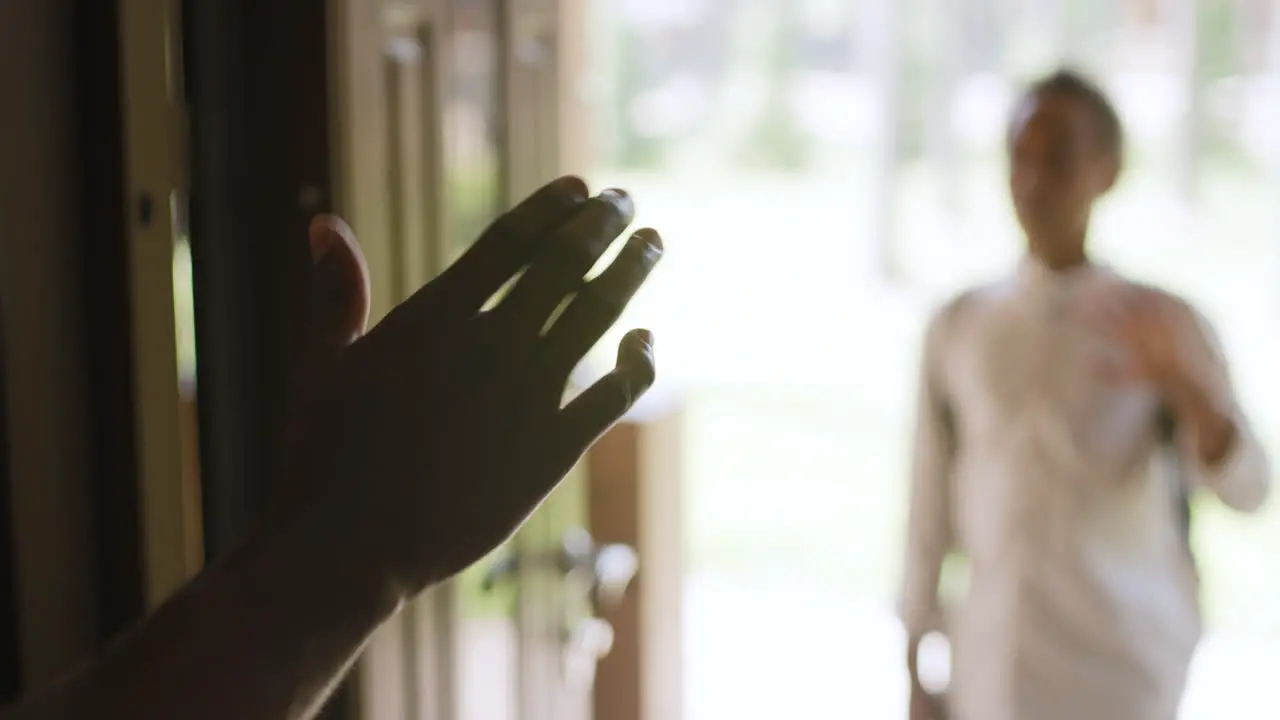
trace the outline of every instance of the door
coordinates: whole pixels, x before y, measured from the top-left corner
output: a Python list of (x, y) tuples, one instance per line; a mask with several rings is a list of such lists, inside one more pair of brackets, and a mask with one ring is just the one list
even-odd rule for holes
[[(337, 205), (363, 242), (374, 283), (374, 321), (463, 252), (494, 215), (563, 171), (568, 163), (559, 141), (567, 127), (561, 111), (566, 77), (563, 9), (574, 6), (561, 0), (339, 0), (333, 3), (333, 49), (338, 80), (335, 112), (338, 137)], [(372, 718), (428, 718), (444, 720), (584, 720), (590, 716), (590, 689), (595, 660), (609, 646), (609, 627), (591, 615), (594, 597), (625, 587), (635, 566), (635, 554), (625, 547), (598, 548), (585, 531), (584, 474), (578, 470), (513, 540), (451, 584), (430, 592), (377, 635), (359, 671), (362, 716)]]
[(203, 558), (198, 479), (196, 473), (193, 400), (189, 378), (181, 378), (175, 308), (190, 294), (175, 291), (175, 259), (186, 257), (185, 109), (182, 80), (180, 4), (175, 0), (120, 0), (119, 7), (125, 190), (125, 203), (131, 310), (135, 439), (145, 601), (153, 609), (200, 570)]

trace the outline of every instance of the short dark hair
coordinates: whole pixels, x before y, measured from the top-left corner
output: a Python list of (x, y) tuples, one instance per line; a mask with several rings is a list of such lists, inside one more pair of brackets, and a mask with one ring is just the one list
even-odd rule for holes
[(1094, 118), (1098, 135), (1098, 139), (1103, 151), (1118, 161), (1122, 158), (1124, 147), (1124, 135), (1122, 123), (1118, 113), (1103, 89), (1095, 82), (1082, 73), (1069, 68), (1061, 68), (1029, 84), (1018, 102), (1019, 106), (1034, 98), (1052, 94), (1066, 95), (1085, 104)]

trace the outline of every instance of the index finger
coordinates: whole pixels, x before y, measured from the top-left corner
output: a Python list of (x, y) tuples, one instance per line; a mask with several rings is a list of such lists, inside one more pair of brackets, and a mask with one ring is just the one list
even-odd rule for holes
[(585, 181), (575, 176), (564, 176), (545, 185), (493, 222), (462, 256), (429, 285), (435, 293), (444, 293), (449, 296), (445, 305), (467, 314), (475, 314), (513, 277), (533, 259), (550, 239), (550, 232), (571, 218), (589, 196)]

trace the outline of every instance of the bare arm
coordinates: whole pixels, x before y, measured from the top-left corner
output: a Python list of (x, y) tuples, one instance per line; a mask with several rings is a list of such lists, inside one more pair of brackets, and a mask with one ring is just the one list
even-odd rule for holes
[(921, 638), (936, 627), (939, 619), (938, 587), (943, 562), (952, 545), (951, 528), (950, 480), (955, 448), (953, 430), (939, 371), (944, 315), (938, 315), (931, 323), (926, 333), (917, 400), (918, 405), (911, 470), (902, 599), (902, 612), (908, 638), (908, 663), (913, 683), (917, 683), (916, 652)]
[(367, 561), (369, 556), (343, 544), (320, 523), (306, 520), (283, 532), (243, 546), (224, 562), (208, 569), (92, 666), (1, 716), (5, 720), (61, 720), (96, 717), (214, 720), (297, 720), (312, 717), (378, 625), (393, 614), (399, 602)]
[[(461, 258), (362, 337), (334, 336), (349, 344), (310, 374), (285, 445), (279, 486), (286, 492), (278, 514), (268, 515), (267, 530), (191, 583), (92, 666), (5, 714), (1, 720), (81, 720), (104, 717), (137, 720), (304, 720), (312, 717), (372, 634), (403, 602), (474, 563), (514, 533), (596, 441), (621, 418), (654, 381), (653, 338), (647, 330), (633, 330), (621, 339), (615, 368), (572, 400), (561, 404), (569, 374), (618, 317), (663, 254), (658, 234), (646, 228), (633, 234), (605, 270), (584, 286), (582, 279), (634, 217), (634, 206), (624, 191), (607, 191), (589, 199), (581, 180), (564, 178), (551, 183), (493, 223)], [(367, 272), (349, 227), (335, 218), (319, 218), (310, 231), (320, 276), (335, 257), (347, 260), (331, 278), (354, 272), (356, 299), (329, 329), (363, 330)], [(485, 311), (484, 305), (517, 274), (519, 279), (497, 307)], [(321, 276), (317, 296), (328, 300), (334, 288)]]

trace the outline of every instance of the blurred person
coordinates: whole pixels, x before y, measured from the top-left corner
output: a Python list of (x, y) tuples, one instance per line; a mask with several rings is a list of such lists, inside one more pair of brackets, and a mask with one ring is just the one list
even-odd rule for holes
[[(1199, 313), (1173, 294), (1129, 280), (1089, 258), (1086, 244), (1092, 207), (1115, 185), (1124, 157), (1122, 124), (1104, 93), (1085, 77), (1064, 69), (1031, 85), (1015, 106), (1008, 133), (1011, 199), (1026, 239), (1026, 256), (1007, 276), (961, 293), (935, 313), (925, 333), (909, 503), (902, 613), (907, 632), (911, 720), (1175, 720), (1201, 629), (1197, 574), (1189, 544), (1189, 492), (1204, 488), (1240, 512), (1259, 509), (1269, 490), (1269, 462), (1238, 405), (1215, 333)], [(952, 649), (951, 682), (944, 696), (931, 696), (920, 679), (917, 657), (921, 639), (936, 629), (948, 634)], [(943, 609), (937, 596), (944, 559), (953, 551), (968, 558), (968, 586), (958, 607)]]
[[(312, 223), (313, 302), (313, 349), (298, 394), (283, 455), (282, 497), (252, 537), (224, 561), (208, 568), (89, 667), (2, 714), (3, 720), (76, 720), (102, 718), (173, 720), (299, 720), (313, 717), (376, 628), (424, 589), (459, 572), (505, 540), (544, 499), (601, 434), (622, 417), (655, 378), (649, 332), (632, 330), (621, 342), (616, 369), (562, 406), (569, 373), (618, 318), (662, 254), (662, 242), (651, 229), (635, 232), (607, 269), (588, 283), (583, 278), (634, 217), (629, 196), (610, 189), (591, 199), (582, 181), (566, 177), (547, 186), (493, 223), (462, 258), (364, 334), (369, 308), (369, 275), (355, 238), (340, 219), (322, 216)], [(520, 277), (492, 311), (481, 308), (516, 275)]]

